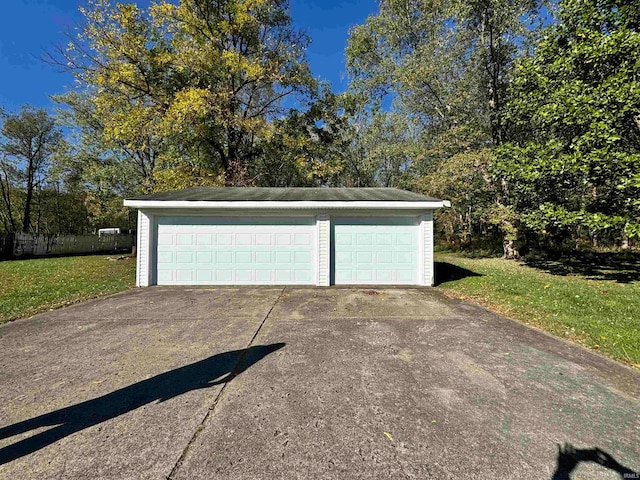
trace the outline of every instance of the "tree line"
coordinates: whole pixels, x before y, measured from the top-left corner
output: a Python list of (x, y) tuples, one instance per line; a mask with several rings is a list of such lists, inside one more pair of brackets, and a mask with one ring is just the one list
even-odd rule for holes
[(630, 0), (565, 0), (557, 4), (539, 0), (380, 0), (378, 12), (351, 30), (345, 54), (350, 83), (347, 91), (339, 94), (313, 76), (305, 53), (311, 39), (291, 21), (286, 0), (182, 0), (177, 4), (162, 0), (142, 9), (133, 3), (93, 0), (81, 10), (84, 20), (68, 37), (68, 44), (46, 54), (45, 61), (74, 74), (77, 88), (52, 97), (59, 107), (54, 114), (27, 107), (16, 113), (3, 115), (0, 166), (2, 230), (80, 233), (103, 226), (134, 228), (134, 217), (121, 205), (123, 196), (202, 185), (400, 187), (451, 200), (453, 207), (438, 213), (439, 240), (453, 247), (499, 249), (510, 259), (531, 248), (628, 247), (640, 237), (640, 4)]

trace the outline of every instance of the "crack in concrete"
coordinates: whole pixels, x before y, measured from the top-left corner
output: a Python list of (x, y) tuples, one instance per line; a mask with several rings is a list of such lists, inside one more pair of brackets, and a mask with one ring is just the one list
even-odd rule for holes
[(200, 423), (167, 477), (166, 480), (173, 480), (177, 472), (184, 462), (192, 447), (200, 434), (204, 429), (207, 422), (213, 415), (225, 391), (227, 386), (230, 382), (236, 376), (238, 369), (243, 362), (246, 355), (246, 351), (252, 346), (259, 333), (265, 324), (271, 313), (279, 301), (286, 290), (286, 286), (281, 290), (273, 304), (261, 322), (254, 334), (245, 348), (245, 350), (238, 360), (231, 373), (230, 380), (224, 383), (215, 398), (213, 402), (209, 407), (207, 412)]

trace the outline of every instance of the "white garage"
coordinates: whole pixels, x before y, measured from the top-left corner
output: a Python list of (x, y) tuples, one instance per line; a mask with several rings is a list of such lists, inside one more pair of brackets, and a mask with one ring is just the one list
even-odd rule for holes
[(125, 200), (125, 206), (138, 208), (137, 285), (332, 285), (432, 285), (434, 281), (433, 264), (433, 212), (448, 202), (410, 192), (387, 188), (252, 188), (195, 187), (185, 190), (153, 194)]

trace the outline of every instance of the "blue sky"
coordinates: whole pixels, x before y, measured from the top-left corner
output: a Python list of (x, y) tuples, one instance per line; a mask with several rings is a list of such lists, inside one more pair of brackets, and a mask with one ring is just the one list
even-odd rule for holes
[[(83, 0), (9, 0), (3, 7), (3, 14), (0, 18), (0, 105), (13, 112), (24, 104), (47, 108), (52, 106), (49, 95), (61, 93), (73, 85), (73, 79), (69, 74), (60, 72), (40, 60), (43, 51), (57, 44), (66, 44), (63, 31), (70, 29), (79, 19), (78, 7), (83, 4)], [(291, 13), (295, 25), (309, 34), (313, 41), (307, 53), (315, 76), (331, 81), (335, 91), (343, 91), (347, 85), (344, 61), (344, 51), (349, 29), (353, 26), (364, 22), (367, 16), (377, 11), (377, 0), (291, 0)], [(137, 4), (144, 7), (149, 1), (141, 0)]]

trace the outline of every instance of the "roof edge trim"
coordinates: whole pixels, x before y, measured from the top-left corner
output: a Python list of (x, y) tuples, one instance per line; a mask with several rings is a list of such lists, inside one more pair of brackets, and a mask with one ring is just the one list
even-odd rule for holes
[(443, 208), (451, 204), (447, 201), (318, 201), (173, 201), (151, 200), (137, 200), (125, 199), (124, 206), (142, 209), (158, 208), (169, 209), (179, 209), (183, 208), (198, 209), (274, 209), (279, 210), (314, 209), (370, 209), (383, 210), (404, 209), (411, 210)]

